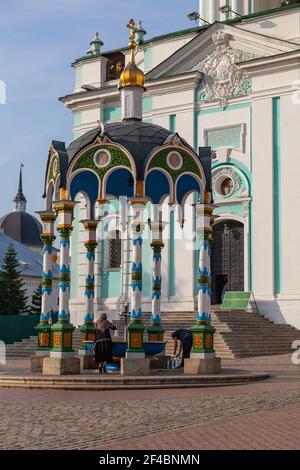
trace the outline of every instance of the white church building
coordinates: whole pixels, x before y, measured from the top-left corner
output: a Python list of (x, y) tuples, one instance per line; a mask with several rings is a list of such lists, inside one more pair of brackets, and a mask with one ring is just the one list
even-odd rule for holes
[[(147, 35), (140, 22), (137, 37), (139, 46), (135, 63), (145, 74), (145, 91), (143, 97), (143, 120), (179, 133), (197, 152), (199, 147), (211, 147), (213, 151), (212, 184), (216, 218), (213, 228), (212, 257), (212, 301), (219, 305), (225, 284), (232, 291), (253, 291), (260, 313), (276, 322), (287, 323), (300, 329), (300, 265), (298, 251), (300, 236), (299, 132), (300, 110), (300, 3), (271, 0), (232, 0), (228, 8), (223, 8), (225, 1), (200, 0), (198, 23), (191, 28), (151, 38), (151, 30)], [(120, 74), (129, 61), (130, 49), (125, 46), (113, 51), (105, 51), (102, 40), (96, 35), (88, 52), (73, 63), (76, 78), (74, 91), (60, 99), (74, 115), (74, 140), (99, 125), (99, 121), (112, 123), (122, 120), (118, 83)], [(162, 260), (162, 324), (164, 311), (190, 312), (194, 310), (197, 287), (197, 252), (188, 248), (187, 237), (183, 232), (193, 232), (195, 194), (191, 188), (185, 215), (166, 203), (163, 218), (166, 222)], [(120, 202), (112, 200), (102, 210), (98, 230), (99, 241), (96, 256), (96, 280), (95, 307), (96, 317), (103, 311), (110, 311), (112, 317), (130, 301), (130, 280), (131, 250), (128, 240), (112, 224), (113, 214), (120, 215)], [(84, 229), (79, 221), (87, 218), (83, 193), (76, 198), (82, 202), (75, 207), (74, 227), (71, 240), (71, 322), (75, 325), (82, 324), (84, 315), (85, 265)], [(143, 311), (151, 312), (152, 256), (150, 243), (143, 246)], [(102, 241), (103, 231), (108, 235)]]

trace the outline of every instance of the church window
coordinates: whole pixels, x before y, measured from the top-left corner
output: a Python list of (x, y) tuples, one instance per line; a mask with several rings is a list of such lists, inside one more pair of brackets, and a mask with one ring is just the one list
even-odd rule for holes
[(233, 185), (233, 181), (230, 177), (226, 177), (222, 182), (220, 186), (220, 191), (221, 195), (226, 196), (230, 195), (232, 193), (234, 184)]
[(120, 231), (116, 230), (115, 230), (108, 232), (108, 241), (107, 245), (108, 249), (107, 258), (107, 268), (120, 268), (121, 264), (121, 242)]

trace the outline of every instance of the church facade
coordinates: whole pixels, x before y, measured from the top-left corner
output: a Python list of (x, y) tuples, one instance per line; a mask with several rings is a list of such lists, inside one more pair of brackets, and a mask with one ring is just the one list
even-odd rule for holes
[[(300, 51), (300, 4), (282, 5), (277, 1), (231, 2), (231, 15), (220, 13), (218, 2), (200, 2), (200, 16), (206, 22), (190, 29), (147, 39), (141, 22), (135, 37), (139, 45), (135, 60), (138, 66), (145, 74), (145, 91), (142, 98), (144, 123), (157, 125), (170, 130), (170, 135), (180, 135), (194, 150), (212, 148), (212, 185), (215, 221), (213, 227), (211, 282), (213, 303), (219, 304), (225, 287), (231, 290), (253, 291), (260, 312), (274, 321), (290, 324), (300, 328), (300, 264), (295, 254), (300, 232), (300, 221), (296, 214), (300, 203), (299, 166), (297, 143), (300, 112), (299, 77)], [(76, 76), (74, 92), (60, 99), (74, 115), (74, 140), (100, 125), (99, 120), (111, 126), (122, 119), (122, 109), (117, 85), (122, 72), (130, 60), (130, 49), (125, 47), (114, 51), (103, 52), (103, 43), (97, 34), (88, 52), (73, 63)], [(192, 245), (199, 191), (192, 183), (184, 201), (184, 212), (168, 197), (155, 201), (163, 205), (162, 218), (165, 223), (163, 236), (161, 312), (175, 310), (187, 313), (196, 309), (198, 252)], [(98, 217), (95, 269), (95, 313), (108, 311), (112, 319), (130, 303), (130, 269), (133, 253), (127, 230), (122, 201), (114, 197), (103, 198), (97, 193), (94, 204)], [(85, 310), (86, 266), (85, 229), (80, 221), (87, 218), (87, 196), (82, 190), (76, 196), (71, 244), (71, 320), (75, 325), (82, 324)], [(153, 262), (150, 242), (143, 249), (143, 286), (142, 311), (151, 311)], [(56, 191), (57, 199), (61, 182), (52, 167), (52, 192), (45, 194), (49, 200)], [(180, 155), (173, 155), (168, 164), (175, 171), (182, 163)], [(146, 224), (144, 236), (150, 240), (152, 231)], [(153, 176), (152, 186), (165, 184)], [(180, 186), (173, 190), (180, 196)]]

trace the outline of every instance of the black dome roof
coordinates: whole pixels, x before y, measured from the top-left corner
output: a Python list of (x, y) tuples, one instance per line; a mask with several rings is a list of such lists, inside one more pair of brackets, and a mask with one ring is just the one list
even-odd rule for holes
[(42, 232), (42, 226), (36, 218), (29, 214), (23, 211), (16, 211), (10, 213), (3, 217), (0, 221), (0, 229), (2, 229), (6, 235), (19, 242), (26, 245), (34, 246), (38, 247), (42, 246), (41, 234)]
[[(106, 123), (104, 126), (105, 133), (116, 143), (121, 145), (126, 148), (135, 160), (138, 178), (143, 180), (144, 172), (148, 159), (154, 149), (165, 144), (167, 140), (174, 136), (175, 133), (160, 126), (139, 121), (132, 120), (114, 123)], [(101, 132), (101, 129), (98, 127), (84, 134), (70, 144), (67, 150), (70, 162), (76, 154), (88, 145), (92, 143)], [(187, 142), (181, 139), (185, 146), (194, 152)]]

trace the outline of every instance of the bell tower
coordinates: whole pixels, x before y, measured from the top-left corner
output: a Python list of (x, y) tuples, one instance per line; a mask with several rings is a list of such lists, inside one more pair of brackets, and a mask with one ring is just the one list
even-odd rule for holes
[(25, 165), (21, 164), (19, 176), (19, 180), (18, 191), (13, 201), (13, 212), (26, 212), (26, 205), (27, 201), (23, 193), (22, 176), (22, 169)]

